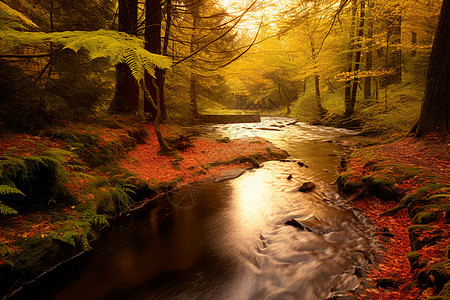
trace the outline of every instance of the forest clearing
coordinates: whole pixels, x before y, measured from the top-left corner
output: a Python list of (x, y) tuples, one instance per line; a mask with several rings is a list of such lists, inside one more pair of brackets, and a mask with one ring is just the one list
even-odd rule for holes
[(43, 0), (0, 0), (0, 282), (0, 299), (214, 299), (450, 299), (450, 138), (450, 15), (449, 1), (299, 0), (280, 1), (188, 0)]

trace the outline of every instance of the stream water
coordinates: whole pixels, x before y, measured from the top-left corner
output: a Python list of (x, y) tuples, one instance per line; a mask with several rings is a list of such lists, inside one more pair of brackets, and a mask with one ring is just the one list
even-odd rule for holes
[[(374, 248), (369, 228), (359, 214), (346, 207), (340, 198), (333, 183), (337, 177), (336, 168), (345, 149), (339, 142), (354, 132), (338, 129), (299, 124), (287, 125), (294, 120), (283, 118), (263, 118), (260, 123), (213, 125), (200, 127), (206, 136), (238, 138), (258, 136), (268, 139), (277, 146), (288, 151), (292, 157), (286, 161), (271, 161), (263, 163), (261, 168), (248, 170), (238, 178), (219, 183), (211, 182), (188, 186), (169, 193), (155, 202), (155, 207), (124, 218), (97, 240), (92, 251), (62, 266), (16, 295), (17, 299), (273, 299), (326, 299), (346, 289), (352, 289), (359, 285), (358, 270), (369, 262), (369, 254)], [(296, 191), (304, 181), (313, 181), (317, 188), (308, 194)], [(300, 230), (283, 224), (293, 217), (311, 230)], [(190, 201), (191, 205), (175, 205), (186, 201)], [(298, 166), (297, 161), (305, 163), (308, 167)]]

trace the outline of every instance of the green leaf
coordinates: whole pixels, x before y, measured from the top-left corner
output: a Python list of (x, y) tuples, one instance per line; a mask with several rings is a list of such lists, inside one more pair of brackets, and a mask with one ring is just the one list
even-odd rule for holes
[(4, 215), (8, 215), (17, 214), (18, 212), (18, 211), (6, 205), (1, 202), (0, 203), (0, 214)]
[(4, 3), (0, 1), (0, 10), (12, 17), (21, 21), (27, 25), (31, 27), (37, 28), (38, 26), (27, 17), (25, 15), (18, 11), (11, 8), (11, 7)]
[(16, 188), (8, 185), (0, 185), (0, 195), (15, 194), (20, 194), (24, 196), (26, 195), (23, 192)]

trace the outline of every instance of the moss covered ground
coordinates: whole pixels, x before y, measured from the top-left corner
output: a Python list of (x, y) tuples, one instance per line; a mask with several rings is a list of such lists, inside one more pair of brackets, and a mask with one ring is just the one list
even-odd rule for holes
[[(450, 269), (449, 265), (450, 195), (450, 140), (432, 134), (422, 139), (404, 138), (391, 142), (381, 144), (374, 142), (372, 146), (361, 148), (353, 153), (344, 163), (338, 182), (341, 191), (347, 194), (350, 204), (363, 212), (374, 227), (376, 236), (381, 247), (377, 264), (367, 273), (374, 286), (356, 295), (360, 299), (450, 299), (449, 289)], [(390, 287), (384, 287), (376, 284), (384, 279), (390, 279), (395, 283)]]

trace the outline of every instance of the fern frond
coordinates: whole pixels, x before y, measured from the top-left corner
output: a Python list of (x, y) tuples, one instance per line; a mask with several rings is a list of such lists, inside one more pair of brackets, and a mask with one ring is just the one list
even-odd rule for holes
[(90, 170), (90, 167), (84, 165), (72, 164), (68, 164), (64, 166), (69, 170), (85, 171)]
[(0, 201), (0, 214), (4, 215), (8, 215), (17, 214), (18, 212), (18, 211), (6, 205)]
[(133, 200), (132, 199), (126, 191), (118, 185), (116, 185), (114, 190), (113, 191), (113, 197), (116, 208), (121, 211), (127, 210), (131, 208), (132, 204), (134, 204)]
[(94, 180), (96, 179), (96, 177), (86, 173), (80, 172), (74, 172), (70, 174), (75, 175), (73, 176), (81, 178), (85, 179), (89, 179)]
[(70, 245), (74, 247), (76, 247), (76, 240), (80, 238), (80, 234), (78, 232), (71, 230), (69, 231), (64, 231), (66, 232), (57, 231), (51, 232), (47, 235), (53, 239), (61, 241)]
[(40, 32), (26, 32), (9, 29), (0, 31), (0, 38), (5, 44), (8, 51), (19, 45), (28, 45), (39, 44), (45, 42), (51, 42), (58, 43), (71, 50), (78, 51), (82, 48), (86, 49), (89, 53), (91, 59), (102, 57), (108, 59), (114, 65), (121, 63), (125, 63), (129, 65), (133, 75), (137, 81), (144, 78), (144, 70), (154, 77), (154, 68), (167, 69), (171, 68), (171, 60), (167, 57), (151, 53), (143, 48), (143, 42), (140, 38), (121, 32), (106, 30), (101, 30), (89, 32), (83, 31), (77, 31), (55, 32), (48, 33)]
[(51, 157), (55, 159), (61, 163), (66, 163), (67, 161), (66, 157), (74, 157), (76, 156), (73, 152), (66, 150), (58, 148), (51, 148), (51, 149), (46, 151), (42, 153), (42, 156)]
[(12, 17), (21, 21), (27, 25), (31, 27), (38, 28), (38, 26), (32, 21), (30, 19), (20, 12), (11, 8), (11, 7), (1, 1), (0, 2), (0, 10), (6, 14)]
[(24, 196), (26, 195), (23, 192), (16, 188), (8, 185), (0, 185), (0, 195), (16, 194), (20, 194)]

